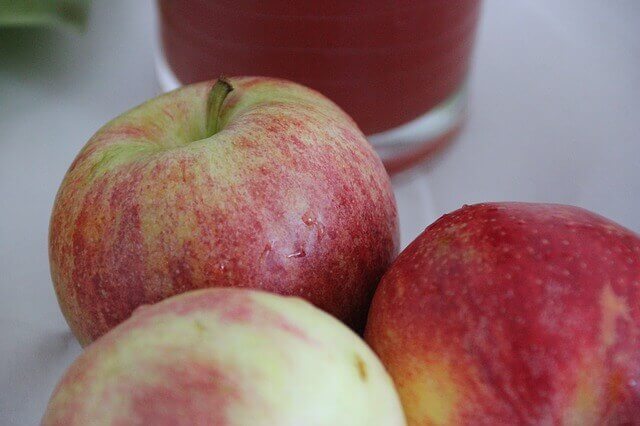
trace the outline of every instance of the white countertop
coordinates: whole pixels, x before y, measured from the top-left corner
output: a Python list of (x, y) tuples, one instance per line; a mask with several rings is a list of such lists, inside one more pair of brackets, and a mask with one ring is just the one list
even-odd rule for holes
[[(395, 181), (401, 213), (403, 243), (407, 242), (436, 217), (465, 203), (494, 200), (554, 201), (579, 205), (597, 211), (639, 232), (640, 226), (640, 5), (636, 0), (605, 2), (598, 0), (487, 0), (481, 25), (471, 86), (470, 119), (458, 142), (425, 171), (403, 176)], [(37, 424), (58, 377), (80, 351), (59, 312), (49, 276), (47, 253), (47, 227), (55, 192), (70, 162), (89, 137), (107, 120), (157, 94), (153, 58), (154, 16), (152, 0), (95, 2), (88, 31), (85, 35), (38, 32), (7, 33), (17, 39), (9, 47), (5, 32), (0, 38), (0, 425)]]

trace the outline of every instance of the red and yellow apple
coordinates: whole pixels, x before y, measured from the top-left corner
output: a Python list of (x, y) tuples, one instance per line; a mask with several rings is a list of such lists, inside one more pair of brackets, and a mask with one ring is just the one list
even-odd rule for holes
[(134, 309), (192, 289), (212, 287), (247, 287), (303, 297), (357, 329), (363, 329), (369, 304), (377, 283), (397, 252), (398, 234), (396, 206), (390, 182), (382, 164), (353, 121), (333, 103), (315, 91), (287, 81), (264, 78), (240, 77), (188, 86), (149, 101), (108, 123), (91, 138), (68, 170), (57, 196), (51, 219), (49, 249), (52, 279), (62, 311), (78, 340), (85, 345), (130, 316)]
[(42, 422), (43, 426), (104, 425), (262, 425), (401, 426), (405, 424), (402, 408), (391, 379), (376, 356), (358, 336), (337, 320), (301, 299), (252, 290), (225, 288), (215, 288), (189, 292), (138, 310), (127, 320), (89, 346), (64, 375), (53, 393)]
[(557, 205), (517, 203), (495, 203), (466, 206), (437, 220), (402, 252), (383, 278), (374, 297), (365, 334), (366, 339), (384, 363), (398, 387), (409, 425), (604, 425), (640, 424), (640, 238), (634, 233), (602, 217), (579, 208)]

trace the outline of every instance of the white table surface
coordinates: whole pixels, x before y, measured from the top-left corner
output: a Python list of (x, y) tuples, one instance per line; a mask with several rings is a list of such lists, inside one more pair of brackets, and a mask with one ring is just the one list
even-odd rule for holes
[[(612, 218), (639, 232), (640, 226), (640, 0), (487, 0), (479, 35), (474, 72), (471, 79), (470, 121), (456, 144), (426, 171), (403, 176), (395, 182), (401, 213), (403, 243), (408, 242), (438, 215), (467, 203), (491, 200), (520, 200), (561, 202), (584, 206)], [(154, 10), (152, 1), (95, 1), (88, 31), (84, 36), (46, 32), (9, 33), (17, 40), (7, 45), (7, 32), (0, 36), (0, 425), (37, 424), (58, 377), (81, 350), (67, 329), (58, 308), (49, 277), (47, 253), (47, 228), (54, 195), (69, 164), (86, 140), (107, 120), (157, 93), (153, 62)]]

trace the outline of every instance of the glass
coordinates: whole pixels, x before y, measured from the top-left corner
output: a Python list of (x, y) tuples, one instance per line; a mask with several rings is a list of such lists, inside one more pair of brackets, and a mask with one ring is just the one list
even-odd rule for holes
[(161, 53), (158, 58), (158, 76), (163, 89), (168, 90), (181, 85), (225, 75), (262, 75), (290, 79), (314, 88), (332, 99), (352, 116), (377, 150), (390, 172), (405, 168), (432, 154), (451, 140), (460, 128), (465, 115), (465, 85), (480, 9), (480, 0), (325, 0), (317, 2), (296, 0), (159, 0)]

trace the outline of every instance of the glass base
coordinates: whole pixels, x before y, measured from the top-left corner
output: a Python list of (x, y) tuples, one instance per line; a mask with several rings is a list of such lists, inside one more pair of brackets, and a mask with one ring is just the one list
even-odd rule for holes
[[(423, 115), (403, 125), (375, 134), (366, 136), (382, 160), (390, 175), (411, 167), (426, 160), (444, 148), (456, 137), (460, 130), (466, 114), (467, 92), (464, 85), (460, 90), (443, 102)], [(182, 85), (169, 66), (159, 47), (157, 47), (155, 57), (155, 64), (158, 83), (162, 92), (170, 91), (178, 88)]]
[(467, 94), (467, 88), (463, 86), (459, 91), (440, 104), (421, 116), (407, 123), (392, 129), (372, 135), (367, 137), (378, 153), (390, 174), (406, 169), (427, 159), (443, 149), (458, 135), (466, 116)]

